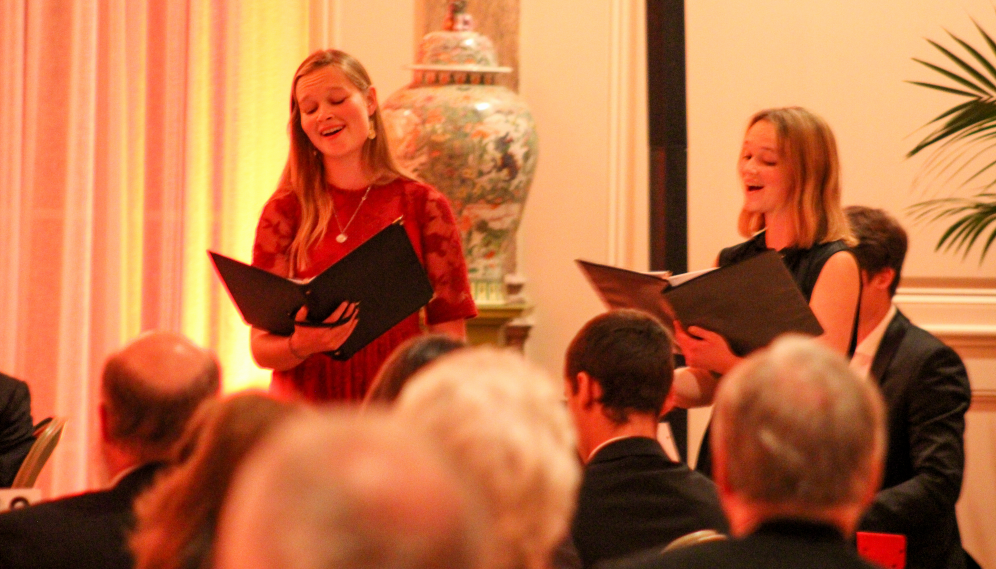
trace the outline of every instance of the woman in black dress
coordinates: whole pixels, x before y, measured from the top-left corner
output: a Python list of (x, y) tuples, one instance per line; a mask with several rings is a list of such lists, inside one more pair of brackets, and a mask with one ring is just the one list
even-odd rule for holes
[[(839, 165), (835, 138), (830, 128), (822, 118), (803, 108), (789, 107), (760, 111), (750, 119), (738, 162), (738, 171), (744, 194), (744, 203), (737, 228), (747, 241), (721, 251), (717, 263), (722, 266), (746, 259), (771, 249), (779, 252), (825, 332), (819, 339), (843, 355), (852, 350), (860, 286), (859, 266), (848, 248), (853, 242), (840, 201)], [(688, 367), (677, 370), (675, 375), (674, 404), (685, 408), (709, 405), (720, 378), (742, 359), (731, 352), (725, 339), (716, 333), (694, 326), (685, 329), (676, 323), (675, 338), (683, 353)]]

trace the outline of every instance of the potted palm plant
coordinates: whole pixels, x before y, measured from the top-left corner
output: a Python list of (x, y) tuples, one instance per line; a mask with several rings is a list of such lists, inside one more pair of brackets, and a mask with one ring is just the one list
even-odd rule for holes
[(947, 32), (964, 53), (960, 56), (933, 40), (926, 40), (949, 60), (947, 68), (914, 58), (918, 62), (947, 79), (945, 83), (910, 81), (915, 85), (958, 96), (961, 101), (923, 126), (931, 131), (906, 156), (911, 157), (930, 149), (931, 153), (925, 162), (923, 174), (930, 174), (930, 179), (948, 184), (953, 182), (970, 190), (973, 195), (936, 198), (916, 203), (911, 208), (917, 219), (931, 222), (943, 219), (952, 222), (939, 239), (936, 249), (963, 251), (965, 258), (977, 243), (981, 246), (980, 265), (996, 240), (996, 114), (996, 43), (986, 31), (973, 20), (986, 45), (983, 53), (952, 33)]

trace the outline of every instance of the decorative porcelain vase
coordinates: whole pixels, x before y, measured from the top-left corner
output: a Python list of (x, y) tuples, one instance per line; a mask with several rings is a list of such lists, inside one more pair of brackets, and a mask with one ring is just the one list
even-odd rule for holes
[(480, 304), (501, 304), (506, 302), (506, 280), (515, 282), (515, 237), (537, 161), (538, 142), (531, 113), (517, 94), (505, 87), (494, 85), (496, 74), (510, 72), (509, 67), (499, 67), (493, 44), (487, 37), (472, 31), (470, 16), (462, 12), (463, 2), (451, 2), (444, 31), (428, 33), (421, 42), (411, 84), (391, 95), (382, 106), (396, 156), (403, 168), (440, 190), (449, 198), (460, 228), (475, 300)]

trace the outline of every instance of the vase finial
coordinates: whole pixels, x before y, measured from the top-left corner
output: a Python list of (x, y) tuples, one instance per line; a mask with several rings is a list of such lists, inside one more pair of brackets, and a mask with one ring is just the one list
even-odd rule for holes
[(466, 12), (466, 0), (452, 0), (448, 2), (447, 16), (444, 21), (443, 28), (446, 31), (471, 31), (473, 28), (473, 19), (471, 15)]

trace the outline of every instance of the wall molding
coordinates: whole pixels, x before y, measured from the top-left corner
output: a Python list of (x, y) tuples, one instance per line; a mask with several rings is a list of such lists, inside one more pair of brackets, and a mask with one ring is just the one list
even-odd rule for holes
[(645, 250), (646, 223), (636, 222), (641, 210), (639, 203), (645, 202), (647, 193), (646, 166), (647, 143), (646, 134), (646, 76), (644, 27), (645, 15), (642, 2), (635, 0), (613, 0), (610, 5), (610, 27), (608, 99), (608, 155), (607, 260), (609, 264), (645, 269), (648, 260)]
[(943, 340), (961, 353), (970, 352), (969, 357), (979, 357), (996, 358), (996, 279), (938, 278), (903, 279), (894, 300), (896, 304), (917, 324)]
[(902, 277), (899, 289), (911, 289), (915, 290), (926, 289), (953, 290), (965, 289), (972, 290), (996, 290), (996, 278), (974, 277)]
[(987, 412), (996, 412), (996, 389), (972, 389), (972, 399), (970, 411)]
[(335, 48), (340, 47), (341, 37), (342, 7), (340, 0), (309, 0), (309, 53), (319, 49)]
[(992, 371), (996, 362), (996, 279), (970, 279), (924, 278), (920, 279), (904, 279), (894, 298), (896, 305), (915, 323), (937, 337), (956, 351), (971, 369), (972, 395), (972, 411), (996, 412), (996, 379)]

